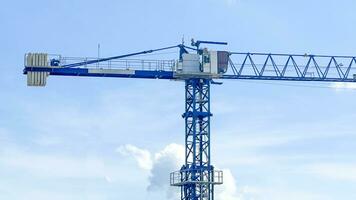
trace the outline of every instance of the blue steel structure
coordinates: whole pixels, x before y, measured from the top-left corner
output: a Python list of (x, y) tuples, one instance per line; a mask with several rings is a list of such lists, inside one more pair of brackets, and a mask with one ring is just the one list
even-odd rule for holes
[[(318, 55), (284, 54), (254, 53), (241, 53), (231, 52), (230, 68), (228, 72), (216, 79), (234, 79), (257, 80), (295, 81), (311, 81), (334, 82), (356, 82), (356, 56), (334, 56)], [(25, 66), (23, 71), (25, 75), (29, 72), (48, 72), (49, 75), (62, 76), (106, 77), (131, 78), (160, 79), (165, 79), (176, 80), (181, 79), (175, 71), (175, 64), (173, 60), (160, 60), (156, 62), (154, 66), (150, 68), (144, 65), (153, 60), (144, 60), (136, 65), (130, 66), (124, 64), (135, 62), (135, 60), (119, 60), (115, 61), (109, 60), (96, 61), (89, 58), (76, 58), (70, 59), (62, 56), (59, 60), (53, 60), (64, 63), (70, 60), (81, 61), (80, 63), (70, 64), (58, 67), (54, 66), (42, 67)], [(96, 68), (95, 63), (104, 61), (108, 62), (101, 65), (101, 69), (106, 69), (110, 71), (101, 70), (103, 71), (90, 72), (90, 70)], [(123, 70), (125, 69), (132, 70), (133, 73), (114, 73), (114, 70)], [(240, 56), (240, 63), (232, 62), (235, 55)], [(254, 60), (260, 60), (259, 64)], [(128, 56), (119, 56), (125, 58)]]
[[(127, 59), (125, 58), (179, 47), (179, 57), (181, 61), (183, 53), (191, 53), (202, 54), (201, 44), (225, 44), (227, 43), (204, 41), (192, 41), (192, 47), (188, 47), (182, 44), (163, 48), (101, 59), (79, 58), (69, 58), (54, 56), (50, 61), (50, 66), (31, 66), (25, 63), (24, 74), (29, 74), (43, 71), (49, 75), (64, 76), (103, 77), (157, 79), (180, 80), (185, 82), (185, 111), (183, 115), (185, 122), (185, 163), (179, 171), (170, 174), (170, 185), (181, 187), (181, 200), (214, 200), (214, 186), (223, 183), (223, 171), (215, 170), (211, 162), (210, 119), (212, 115), (210, 108), (210, 84), (217, 84), (212, 79), (236, 79), (259, 80), (294, 81), (352, 82), (356, 82), (356, 56), (327, 56), (323, 55), (291, 54), (249, 53), (230, 52), (229, 69), (226, 73), (218, 76), (194, 75), (187, 76), (180, 74), (176, 67), (176, 60), (147, 60)], [(97, 63), (101, 63), (98, 67)]]
[(210, 111), (210, 80), (206, 79), (199, 79), (193, 78), (185, 81), (185, 113), (182, 115), (185, 120), (185, 162), (180, 171), (171, 173), (171, 177), (170, 178), (172, 186), (181, 186), (181, 199), (183, 200), (214, 199), (214, 184), (222, 184), (222, 171), (213, 170), (215, 168), (211, 165), (210, 154), (210, 118), (212, 115)]

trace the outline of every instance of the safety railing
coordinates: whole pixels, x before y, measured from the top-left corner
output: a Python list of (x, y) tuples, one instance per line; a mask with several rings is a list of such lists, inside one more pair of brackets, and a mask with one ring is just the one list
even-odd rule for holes
[(182, 186), (182, 185), (195, 183), (200, 184), (222, 184), (223, 182), (223, 171), (219, 170), (183, 170), (179, 171), (171, 172), (170, 177), (170, 185), (173, 186)]
[[(110, 60), (97, 63), (89, 64), (85, 64), (79, 67), (82, 68), (86, 68), (107, 69), (116, 69), (137, 70), (141, 70), (164, 71), (173, 71), (175, 67), (175, 60), (152, 60), (132, 59), (119, 59), (115, 60)], [(60, 61), (60, 65), (65, 65), (75, 63), (84, 62), (84, 63), (92, 60), (96, 60), (99, 58), (88, 58), (68, 57), (61, 57), (59, 61)]]

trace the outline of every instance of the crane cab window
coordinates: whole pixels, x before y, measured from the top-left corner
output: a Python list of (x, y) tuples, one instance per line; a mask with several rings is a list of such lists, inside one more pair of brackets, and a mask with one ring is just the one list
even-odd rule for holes
[(208, 54), (204, 55), (203, 56), (203, 63), (210, 63), (210, 55)]

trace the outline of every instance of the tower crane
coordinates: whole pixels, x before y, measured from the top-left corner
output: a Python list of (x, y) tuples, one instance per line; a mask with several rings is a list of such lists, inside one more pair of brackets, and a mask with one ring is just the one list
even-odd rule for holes
[[(180, 187), (181, 193), (181, 200), (214, 200), (214, 186), (223, 184), (223, 172), (215, 169), (211, 162), (210, 120), (212, 116), (210, 108), (210, 84), (223, 84), (215, 80), (241, 79), (250, 80), (292, 81), (335, 82), (356, 82), (356, 56), (338, 56), (299, 54), (247, 53), (227, 51), (216, 51), (200, 47), (204, 45), (228, 45), (224, 42), (192, 40), (191, 45), (180, 44), (167, 47), (138, 52), (105, 58), (81, 58), (65, 57), (43, 53), (25, 53), (23, 73), (27, 75), (27, 86), (46, 86), (47, 76), (64, 76), (103, 77), (149, 79), (157, 79), (176, 80), (185, 82), (185, 111), (182, 116), (185, 121), (185, 162), (179, 170), (170, 174), (170, 185)], [(180, 57), (176, 60), (131, 59), (135, 56), (169, 50), (170, 49), (177, 49)]]

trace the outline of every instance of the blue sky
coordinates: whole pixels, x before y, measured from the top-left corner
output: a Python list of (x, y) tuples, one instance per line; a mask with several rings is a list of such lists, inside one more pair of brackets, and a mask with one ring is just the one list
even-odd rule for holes
[[(141, 0), (121, 1), (106, 0), (102, 1), (4, 1), (0, 9), (0, 51), (1, 55), (0, 102), (0, 199), (22, 200), (27, 199), (91, 200), (132, 199), (168, 199), (178, 190), (167, 189), (169, 171), (178, 169), (180, 164), (184, 130), (184, 122), (180, 117), (184, 107), (184, 83), (170, 81), (64, 77), (50, 77), (46, 88), (30, 88), (26, 86), (26, 77), (21, 74), (23, 66), (23, 55), (27, 52), (44, 52), (60, 54), (64, 56), (97, 56), (97, 44), (101, 43), (101, 56), (110, 56), (180, 43), (183, 34), (187, 41), (191, 38), (229, 42), (226, 50), (247, 52), (302, 53), (355, 55), (356, 16), (354, 12), (356, 2), (351, 0), (297, 1), (217, 0), (145, 1)], [(220, 187), (217, 194), (218, 200), (252, 200), (306, 199), (315, 200), (356, 199), (356, 133), (354, 125), (356, 118), (356, 85), (309, 83), (297, 83), (242, 81), (224, 81), (223, 86), (212, 86), (212, 137), (213, 161), (218, 168), (225, 170), (225, 185)], [(174, 55), (161, 55), (170, 58)]]

